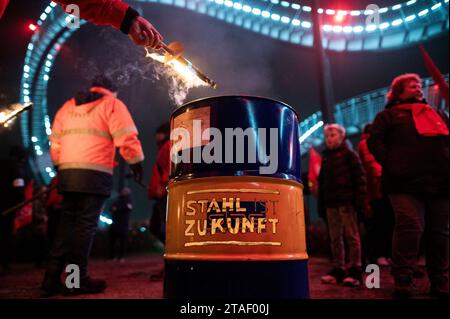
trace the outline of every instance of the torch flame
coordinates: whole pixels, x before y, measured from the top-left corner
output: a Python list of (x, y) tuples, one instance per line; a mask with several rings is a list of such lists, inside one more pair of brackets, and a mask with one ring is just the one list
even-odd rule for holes
[(28, 108), (32, 106), (32, 102), (24, 105), (20, 103), (16, 103), (11, 105), (10, 105), (3, 109), (0, 113), (0, 126), (8, 127), (12, 124), (14, 120), (20, 113), (24, 111)]
[(176, 74), (188, 87), (192, 87), (207, 86), (208, 84), (203, 81), (197, 76), (192, 67), (193, 64), (185, 65), (177, 60), (173, 59), (167, 62), (165, 56), (155, 53), (151, 53), (147, 51), (146, 56), (152, 59), (168, 66), (173, 70)]

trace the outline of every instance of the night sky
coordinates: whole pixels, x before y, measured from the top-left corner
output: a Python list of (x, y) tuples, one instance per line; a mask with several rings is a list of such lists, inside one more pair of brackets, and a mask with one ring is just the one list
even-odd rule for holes
[[(318, 110), (319, 101), (313, 49), (281, 42), (226, 23), (208, 16), (178, 8), (153, 3), (144, 5), (138, 4), (133, 6), (143, 11), (143, 15), (153, 23), (165, 38), (165, 42), (180, 41), (185, 45), (185, 56), (219, 84), (217, 91), (207, 87), (191, 89), (185, 102), (213, 95), (239, 94), (265, 96), (285, 102), (295, 108), (302, 119)], [(87, 23), (69, 39), (60, 51), (50, 75), (48, 94), (49, 112), (52, 120), (57, 109), (77, 92), (89, 86), (89, 79), (100, 71), (113, 74), (120, 86), (119, 97), (128, 107), (136, 122), (146, 157), (144, 166), (146, 183), (149, 177), (156, 152), (153, 136), (158, 125), (168, 120), (171, 113), (176, 107), (169, 97), (167, 81), (163, 78), (156, 79), (153, 69), (144, 58), (144, 50), (134, 46), (126, 36), (108, 27), (98, 27)], [(414, 72), (427, 76), (418, 47), (414, 46), (406, 49), (374, 53), (329, 52), (335, 101), (338, 102), (359, 94), (389, 85), (393, 77), (401, 73)], [(33, 0), (12, 1), (0, 23), (0, 104), (18, 101), (20, 80), (26, 46), (31, 36), (28, 24), (36, 21), (48, 2)], [(448, 34), (423, 43), (442, 72), (448, 74)], [(139, 206), (132, 217), (136, 220), (149, 218), (151, 204), (146, 198), (145, 192), (137, 186), (131, 185), (134, 192), (134, 197)], [(0, 131), (0, 151), (3, 157), (12, 143), (22, 143), (18, 124), (10, 131)], [(371, 1), (351, 1), (352, 6), (360, 9)], [(380, 6), (396, 3), (400, 1), (378, 1)], [(333, 1), (327, 2), (327, 7), (331, 7)]]

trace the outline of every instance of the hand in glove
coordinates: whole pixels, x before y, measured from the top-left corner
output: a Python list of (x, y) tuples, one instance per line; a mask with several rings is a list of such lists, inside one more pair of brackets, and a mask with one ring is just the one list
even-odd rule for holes
[(130, 168), (132, 172), (133, 177), (137, 183), (142, 184), (143, 171), (142, 162), (137, 162), (139, 163), (131, 164), (130, 163)]

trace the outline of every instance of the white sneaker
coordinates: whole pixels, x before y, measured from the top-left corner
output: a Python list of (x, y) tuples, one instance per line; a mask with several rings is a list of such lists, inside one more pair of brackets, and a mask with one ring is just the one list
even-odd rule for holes
[(383, 267), (391, 266), (390, 265), (390, 263), (387, 258), (383, 257), (379, 257), (376, 262), (378, 266)]
[(336, 284), (337, 282), (337, 281), (336, 277), (335, 277), (331, 275), (326, 275), (321, 277), (321, 282), (324, 284)]
[(361, 284), (361, 282), (357, 279), (350, 277), (345, 277), (343, 281), (343, 285), (349, 287), (359, 287)]

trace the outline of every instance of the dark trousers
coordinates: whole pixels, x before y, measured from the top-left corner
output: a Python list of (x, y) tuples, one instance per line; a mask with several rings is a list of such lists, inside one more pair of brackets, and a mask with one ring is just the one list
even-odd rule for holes
[[(8, 269), (11, 261), (12, 255), (13, 233), (14, 218), (12, 216), (15, 214), (11, 214), (6, 217), (0, 217), (0, 264), (3, 268)], [(1, 214), (1, 209), (0, 212)]]
[(107, 196), (79, 193), (64, 193), (63, 197), (61, 217), (50, 253), (47, 265), (47, 273), (54, 275), (60, 275), (66, 263), (79, 265), (80, 275), (83, 279), (87, 274), (88, 260), (95, 235), (101, 211)]
[[(112, 260), (115, 256), (116, 257), (120, 259), (125, 257), (126, 246), (128, 237), (126, 232), (119, 232), (112, 230), (111, 230), (109, 234), (109, 256)], [(117, 250), (116, 249), (117, 246)]]
[(154, 205), (149, 228), (153, 235), (165, 245), (166, 225), (166, 215), (167, 197), (161, 198), (163, 199), (158, 199)]
[(407, 276), (411, 277), (417, 261), (422, 235), (424, 236), (425, 252), (427, 272), (431, 283), (444, 279), (448, 280), (449, 256), (449, 199), (434, 199), (406, 194), (393, 194), (389, 196), (395, 215), (395, 225), (393, 238), (392, 255), (393, 266), (392, 271), (394, 276)]
[(381, 198), (370, 202), (372, 213), (372, 217), (366, 222), (367, 234), (367, 256), (369, 260), (369, 263), (374, 263), (378, 257), (391, 257), (392, 245), (392, 240), (394, 224), (394, 214), (388, 198)]

